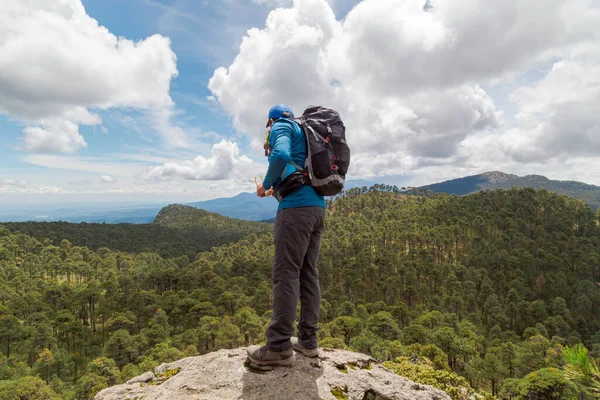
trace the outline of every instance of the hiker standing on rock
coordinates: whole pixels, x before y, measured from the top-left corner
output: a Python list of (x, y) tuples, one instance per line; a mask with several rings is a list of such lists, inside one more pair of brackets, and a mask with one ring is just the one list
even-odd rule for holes
[[(267, 173), (262, 183), (257, 185), (257, 196), (264, 197), (271, 192), (279, 200), (279, 204), (273, 231), (275, 248), (274, 263), (272, 269), (273, 293), (273, 316), (266, 332), (267, 344), (263, 346), (251, 346), (247, 349), (249, 360), (258, 365), (290, 365), (294, 359), (293, 349), (311, 357), (318, 356), (317, 330), (320, 302), (320, 289), (317, 265), (326, 209), (325, 197), (319, 194), (306, 180), (302, 173), (307, 155), (307, 142), (303, 130), (299, 124), (292, 120), (294, 113), (290, 107), (282, 104), (271, 108), (266, 126), (269, 130), (265, 144), (265, 153), (268, 157), (269, 165)], [(293, 337), (298, 298), (301, 303), (300, 319), (297, 325), (298, 337)], [(281, 193), (282, 183), (286, 178), (286, 191)], [(293, 179), (297, 184), (289, 184)]]

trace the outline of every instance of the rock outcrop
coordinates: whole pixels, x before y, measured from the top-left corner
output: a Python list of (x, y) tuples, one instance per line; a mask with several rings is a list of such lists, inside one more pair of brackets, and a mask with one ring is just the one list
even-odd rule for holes
[(223, 350), (197, 357), (190, 357), (157, 367), (154, 372), (148, 372), (130, 380), (124, 384), (105, 389), (96, 395), (95, 400), (211, 400), (224, 399), (247, 400), (307, 400), (320, 399), (377, 400), (451, 400), (445, 392), (426, 385), (419, 384), (399, 376), (385, 368), (367, 355), (339, 350), (322, 349), (319, 358), (309, 358), (297, 353), (294, 365), (290, 367), (276, 367), (266, 370), (260, 370), (248, 364), (246, 360), (246, 348)]

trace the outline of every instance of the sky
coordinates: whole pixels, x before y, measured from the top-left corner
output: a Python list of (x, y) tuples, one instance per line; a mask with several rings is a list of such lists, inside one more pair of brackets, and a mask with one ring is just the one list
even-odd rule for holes
[(286, 103), (299, 115), (311, 104), (337, 109), (345, 123), (352, 156), (348, 179), (365, 179), (415, 186), (495, 170), (522, 175), (539, 173), (552, 179), (575, 180), (600, 185), (600, 22), (599, 0), (504, 0), (496, 3), (483, 0), (148, 0), (2, 0), (0, 8), (0, 205), (161, 203), (194, 201), (231, 196), (254, 188), (254, 177), (266, 173), (267, 164), (262, 149), (268, 110), (273, 104)]

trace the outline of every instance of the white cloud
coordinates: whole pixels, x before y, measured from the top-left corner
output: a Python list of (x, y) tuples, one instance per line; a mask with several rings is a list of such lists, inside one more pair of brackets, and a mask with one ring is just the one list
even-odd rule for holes
[(87, 144), (77, 129), (79, 124), (90, 125), (101, 124), (100, 117), (89, 110), (103, 110), (115, 107), (153, 111), (157, 116), (157, 126), (168, 139), (175, 130), (177, 146), (183, 144), (183, 134), (169, 124), (174, 103), (169, 94), (171, 78), (177, 76), (176, 57), (170, 47), (170, 40), (158, 34), (136, 42), (114, 35), (87, 14), (80, 0), (34, 1), (4, 0), (0, 7), (0, 112), (25, 122), (24, 150), (35, 152), (73, 153)]
[[(429, 1), (433, 8), (427, 13), (423, 8), (424, 1), (402, 0), (364, 0), (349, 14), (343, 24), (343, 33), (331, 41), (327, 66), (331, 71), (343, 76), (358, 78), (362, 86), (375, 85), (376, 90), (385, 93), (410, 92), (426, 87), (450, 87), (466, 83), (476, 83), (528, 70), (545, 60), (565, 55), (565, 49), (582, 42), (593, 43), (598, 17), (591, 0), (577, 0), (566, 2), (559, 0), (510, 0), (491, 3), (481, 0)], [(333, 63), (335, 57), (341, 57), (345, 62)]]
[(46, 129), (35, 126), (30, 126), (25, 128), (24, 146), (25, 150), (32, 152), (45, 153), (63, 153), (70, 154), (75, 152), (81, 148), (88, 147), (85, 141), (78, 131), (78, 125), (70, 121), (63, 120), (57, 123), (46, 126)]
[[(241, 190), (250, 191), (254, 188), (254, 183), (249, 180), (225, 179), (215, 183), (211, 184), (207, 187), (203, 182), (190, 181), (183, 183), (177, 180), (167, 181), (131, 184), (126, 186), (103, 189), (90, 189), (79, 192), (79, 194), (100, 195), (129, 195), (127, 194), (143, 197), (145, 195), (161, 195), (168, 196), (179, 195), (187, 198), (186, 200), (194, 199), (194, 195), (200, 198), (206, 198), (206, 195), (210, 193), (211, 198), (215, 196), (215, 192), (220, 192), (221, 195), (229, 195), (239, 193)], [(155, 196), (153, 200), (159, 200)]]
[(47, 168), (84, 172), (90, 172), (117, 177), (133, 177), (144, 169), (147, 164), (137, 163), (119, 163), (106, 158), (96, 157), (66, 156), (54, 155), (31, 154), (24, 157), (23, 159), (26, 163)]
[(185, 185), (178, 184), (176, 185), (132, 185), (125, 187), (114, 188), (99, 190), (86, 190), (81, 193), (84, 194), (117, 194), (115, 195), (124, 194), (159, 194), (163, 195), (182, 194), (191, 194), (195, 193), (198, 194), (204, 191), (201, 189), (193, 189)]
[(505, 152), (514, 160), (523, 163), (535, 161), (540, 162), (547, 162), (553, 159), (563, 160), (573, 157), (593, 157), (600, 154), (600, 122), (597, 117), (600, 113), (600, 50), (597, 45), (572, 54), (568, 57), (555, 63), (549, 73), (539, 82), (533, 85), (520, 88), (514, 92), (512, 98), (519, 106), (520, 111), (517, 117), (518, 127), (508, 132), (502, 139), (501, 145)]
[[(295, 0), (292, 8), (271, 10), (264, 29), (252, 28), (244, 38), (239, 53), (230, 66), (216, 69), (208, 85), (214, 99), (231, 115), (235, 127), (252, 138), (251, 144), (263, 140), (262, 130), (268, 109), (275, 103), (289, 103), (299, 115), (307, 105), (315, 103), (337, 109), (345, 122), (353, 156), (351, 175), (358, 176), (405, 174), (434, 177), (477, 170), (493, 160), (502, 165), (514, 165), (500, 147), (509, 136), (534, 135), (529, 129), (506, 134), (501, 131), (505, 116), (482, 86), (513, 82), (515, 78), (552, 60), (570, 60), (577, 49), (598, 45), (600, 17), (598, 6), (591, 0), (562, 1), (514, 0), (495, 2), (464, 0), (432, 0), (429, 12), (424, 9), (424, 1), (402, 0), (364, 0), (351, 10), (342, 21), (337, 21), (326, 0)], [(571, 143), (581, 154), (582, 142), (597, 144), (597, 127), (592, 121), (600, 103), (595, 90), (598, 86), (593, 77), (587, 77), (595, 64), (588, 62), (569, 71), (569, 92), (578, 103), (571, 102), (567, 112), (556, 114), (552, 112), (562, 96), (563, 85), (557, 84), (553, 92), (546, 83), (518, 92), (513, 97), (522, 110), (519, 117), (535, 127), (553, 125), (556, 132), (549, 135), (564, 138), (565, 124), (573, 117)], [(597, 151), (596, 147), (585, 146), (588, 152)], [(533, 109), (543, 107), (542, 117)], [(538, 142), (534, 140), (529, 147), (534, 149)], [(592, 104), (581, 108), (583, 101)], [(564, 114), (560, 121), (551, 122)]]
[(212, 147), (210, 157), (198, 156), (192, 160), (177, 162), (167, 162), (160, 166), (151, 167), (141, 173), (139, 177), (144, 180), (155, 181), (174, 179), (199, 180), (221, 180), (230, 178), (245, 179), (250, 179), (252, 173), (261, 167), (255, 164), (252, 160), (245, 156), (240, 156), (240, 152), (236, 143), (227, 140), (223, 140)]
[(107, 175), (101, 175), (99, 179), (99, 182), (104, 184), (115, 183), (117, 182), (117, 179), (111, 176)]
[(107, 187), (98, 185), (98, 181), (87, 179), (71, 182), (69, 184), (82, 187), (73, 190), (50, 184), (46, 185), (37, 184), (22, 180), (0, 178), (0, 194), (7, 195), (0, 198), (0, 202), (13, 198), (12, 202), (27, 198), (28, 201), (36, 197), (26, 197), (26, 195), (55, 195), (64, 200), (76, 198), (82, 200), (86, 199), (86, 196), (102, 196), (105, 201), (116, 201), (123, 196), (128, 196), (134, 201), (163, 201), (167, 198), (175, 196), (175, 201), (191, 201), (215, 197), (230, 196), (243, 191), (251, 191), (254, 187), (254, 183), (251, 179), (231, 178), (220, 180), (207, 186), (205, 181), (190, 181), (183, 183), (179, 180), (173, 180), (157, 182), (125, 182)]
[(34, 184), (24, 181), (19, 181), (12, 179), (0, 179), (0, 194), (8, 194), (6, 195), (16, 194), (20, 195), (25, 194), (34, 194), (38, 195), (49, 194), (63, 194), (74, 193), (72, 192), (55, 186)]

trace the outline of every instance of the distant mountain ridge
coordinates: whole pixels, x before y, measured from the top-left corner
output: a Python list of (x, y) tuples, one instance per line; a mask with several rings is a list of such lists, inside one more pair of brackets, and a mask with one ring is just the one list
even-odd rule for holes
[[(575, 198), (584, 200), (594, 210), (600, 209), (600, 187), (575, 181), (563, 181), (553, 180), (540, 175), (519, 176), (498, 171), (492, 171), (481, 174), (458, 178), (420, 187), (436, 192), (440, 192), (458, 195), (464, 195), (484, 190), (501, 189), (505, 190), (514, 187), (525, 187), (537, 189), (545, 189), (552, 192), (569, 195)], [(130, 205), (119, 208), (104, 208), (92, 207), (88, 209), (64, 207), (60, 209), (50, 210), (30, 210), (18, 212), (0, 212), (0, 222), (37, 221), (55, 221), (117, 224), (122, 223), (147, 224), (153, 222), (161, 210), (166, 204), (138, 206)], [(230, 217), (249, 221), (272, 222), (275, 216), (278, 204), (274, 198), (258, 198), (254, 192), (243, 192), (233, 197), (186, 203), (189, 206)], [(363, 180), (352, 180), (347, 182), (346, 189), (358, 187), (371, 187), (377, 181)]]
[(492, 171), (484, 173), (450, 180), (424, 186), (421, 187), (435, 192), (446, 193), (458, 195), (464, 195), (484, 190), (489, 190), (500, 189), (505, 190), (516, 187), (523, 187), (537, 189), (545, 189), (551, 192), (568, 195), (575, 198), (583, 200), (592, 208), (596, 211), (600, 206), (600, 186), (592, 185), (576, 181), (565, 181), (553, 180), (541, 175), (532, 175), (520, 176), (512, 174), (508, 174), (498, 171)]
[[(233, 197), (227, 198), (220, 198), (198, 202), (186, 203), (188, 205), (208, 211), (215, 212), (228, 217), (256, 221), (272, 221), (275, 216), (278, 205), (277, 201), (273, 198), (258, 198), (255, 192), (243, 192)], [(356, 179), (358, 180), (348, 180), (345, 186), (347, 189), (364, 186), (369, 187), (375, 184), (373, 181)]]
[(243, 192), (233, 197), (225, 198), (219, 198), (210, 200), (188, 203), (186, 205), (227, 216), (233, 218), (248, 220), (266, 220), (271, 218), (275, 215), (278, 203), (274, 198), (259, 198), (255, 193)]
[[(117, 224), (124, 223), (145, 224), (152, 223), (161, 209), (169, 204), (169, 202), (153, 204), (145, 204), (111, 205), (101, 206), (97, 204), (81, 205), (44, 206), (19, 208), (16, 204), (13, 208), (0, 208), (0, 223), (9, 222), (43, 222), (98, 223)], [(232, 197), (193, 202), (184, 204), (208, 211), (217, 213), (228, 217), (252, 221), (272, 221), (276, 214), (278, 203), (274, 198), (258, 198), (254, 192), (243, 192)], [(376, 182), (365, 180), (351, 180), (346, 183), (347, 189), (355, 187), (372, 186)]]

